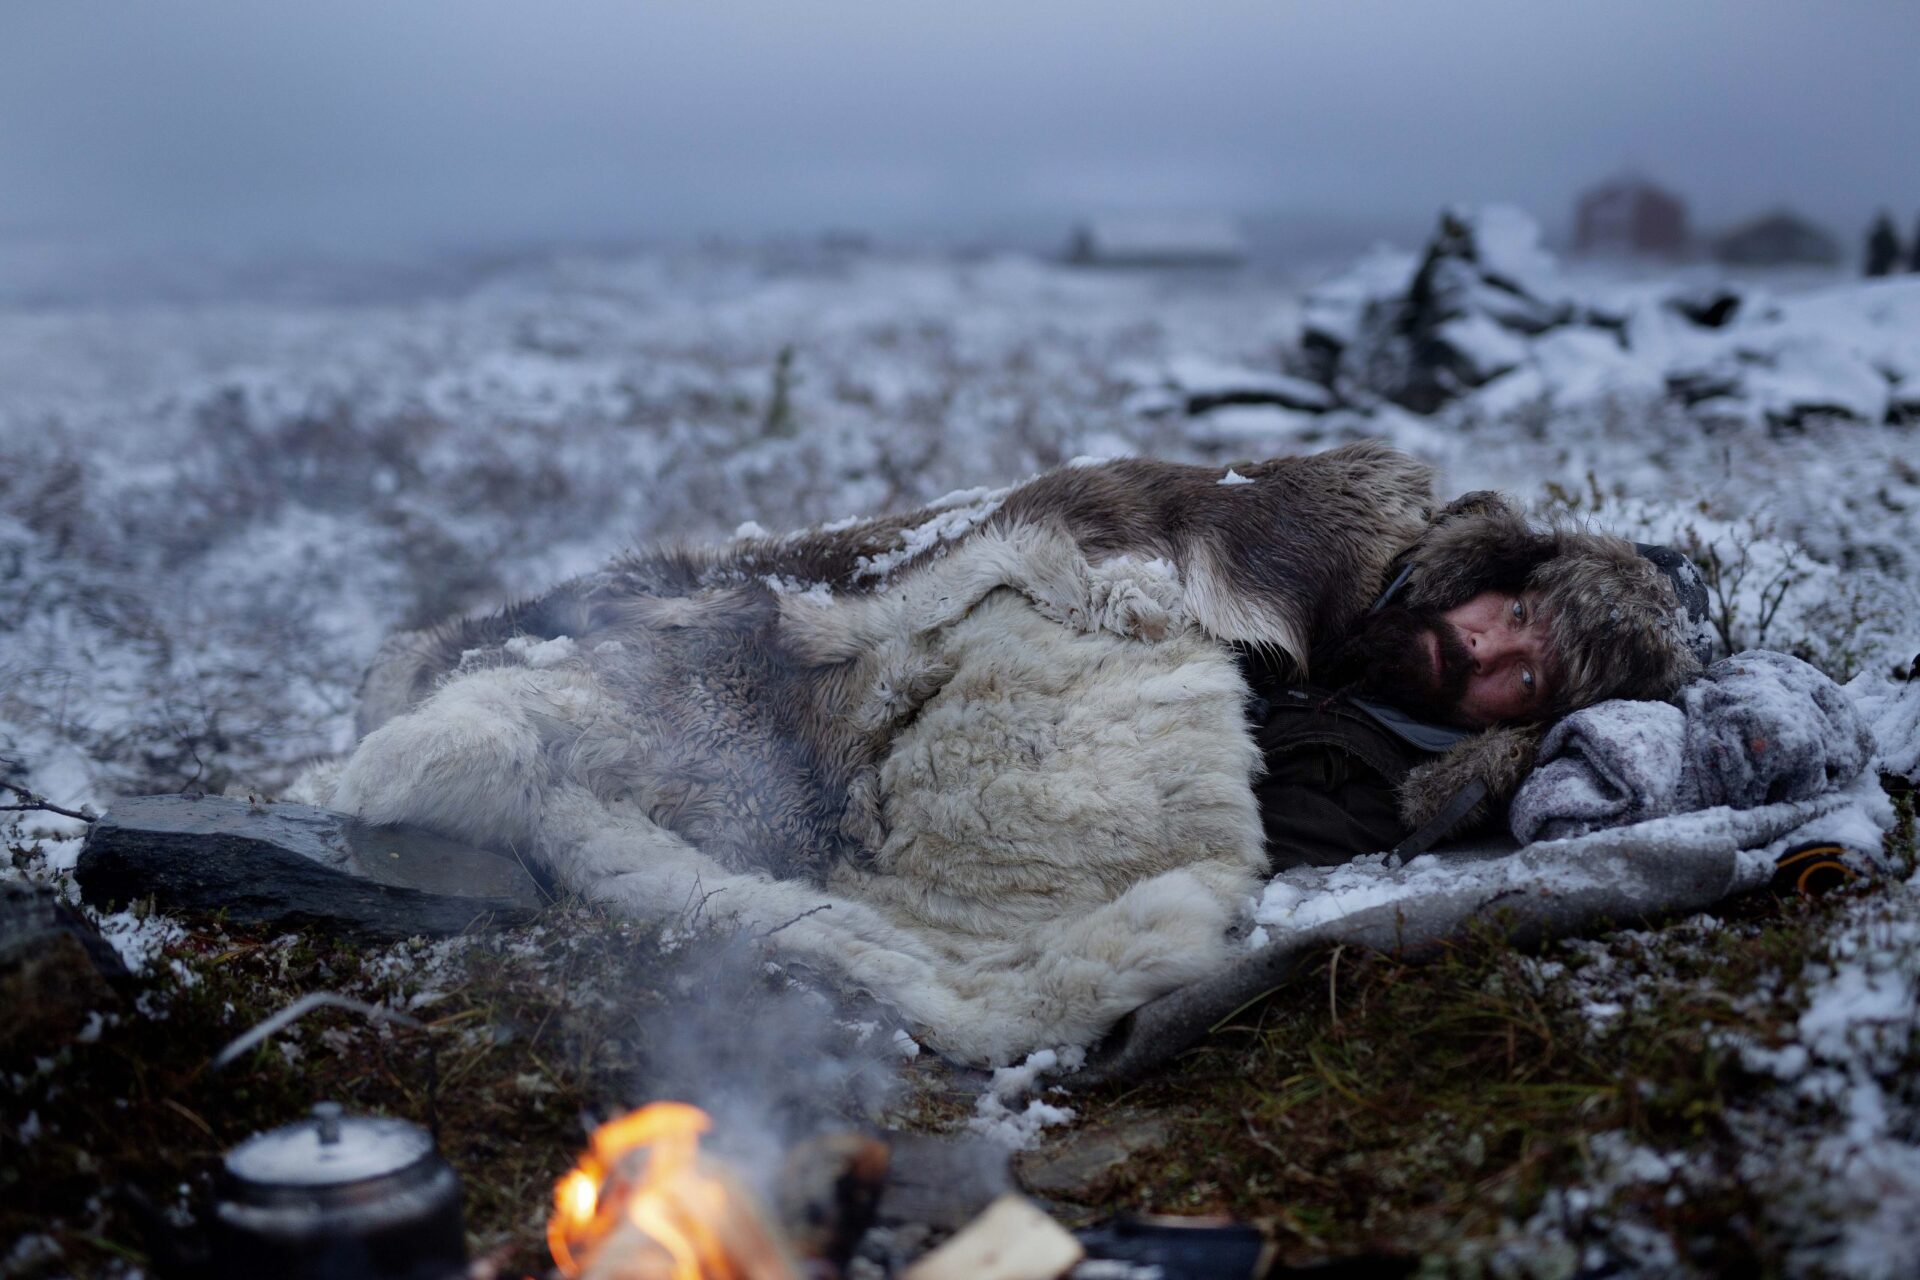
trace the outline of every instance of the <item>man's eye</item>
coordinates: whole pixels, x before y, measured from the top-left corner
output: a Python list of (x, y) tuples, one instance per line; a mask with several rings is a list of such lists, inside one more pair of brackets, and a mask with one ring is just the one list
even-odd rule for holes
[(1536, 683), (1534, 673), (1529, 669), (1523, 668), (1521, 672), (1521, 681), (1524, 688), (1530, 693), (1534, 691)]
[(1526, 616), (1526, 609), (1523, 601), (1517, 599), (1512, 602), (1510, 609), (1511, 616), (1516, 623), (1524, 623)]

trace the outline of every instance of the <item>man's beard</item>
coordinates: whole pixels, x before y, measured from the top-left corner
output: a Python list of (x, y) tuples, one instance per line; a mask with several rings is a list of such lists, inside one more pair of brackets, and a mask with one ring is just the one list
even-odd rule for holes
[[(1454, 721), (1472, 673), (1472, 657), (1456, 629), (1436, 610), (1414, 610), (1395, 606), (1364, 616), (1325, 654), (1314, 657), (1315, 680), (1340, 691), (1377, 699), (1423, 720)], [(1428, 637), (1437, 639), (1442, 670), (1436, 675)]]

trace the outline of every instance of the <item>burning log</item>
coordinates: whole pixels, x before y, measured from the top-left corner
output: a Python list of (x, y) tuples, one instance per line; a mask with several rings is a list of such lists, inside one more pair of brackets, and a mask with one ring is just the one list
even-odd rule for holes
[(799, 1271), (763, 1207), (736, 1177), (699, 1153), (699, 1137), (711, 1127), (706, 1113), (685, 1104), (662, 1101), (599, 1126), (576, 1167), (557, 1184), (548, 1235), (554, 1261), (566, 1276), (592, 1280), (798, 1280)]

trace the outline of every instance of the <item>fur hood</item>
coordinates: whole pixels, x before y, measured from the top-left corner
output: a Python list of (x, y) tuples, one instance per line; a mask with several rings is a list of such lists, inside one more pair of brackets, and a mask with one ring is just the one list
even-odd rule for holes
[[(1480, 490), (1450, 503), (1398, 562), (1412, 571), (1403, 601), (1412, 607), (1447, 610), (1487, 590), (1525, 589), (1536, 593), (1559, 667), (1553, 703), (1541, 722), (1492, 728), (1463, 741), (1438, 760), (1415, 770), (1401, 789), (1402, 818), (1417, 829), (1433, 819), (1454, 795), (1476, 780), (1486, 784), (1492, 805), (1506, 802), (1531, 770), (1538, 740), (1547, 722), (1584, 706), (1611, 699), (1661, 700), (1670, 697), (1702, 668), (1693, 640), (1694, 624), (1668, 575), (1627, 540), (1560, 522), (1534, 524), (1498, 494)], [(1486, 817), (1488, 802), (1470, 812), (1464, 826)]]

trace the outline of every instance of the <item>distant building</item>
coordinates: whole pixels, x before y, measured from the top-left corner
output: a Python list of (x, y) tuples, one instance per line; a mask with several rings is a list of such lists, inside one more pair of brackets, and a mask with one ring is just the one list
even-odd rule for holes
[(1756, 219), (1718, 237), (1713, 242), (1713, 255), (1724, 264), (1747, 266), (1804, 265), (1834, 266), (1842, 260), (1843, 252), (1839, 241), (1822, 227), (1787, 210), (1779, 210)]
[(1680, 198), (1637, 176), (1625, 175), (1601, 184), (1582, 194), (1576, 202), (1574, 248), (1576, 252), (1595, 253), (1677, 255), (1687, 248), (1689, 240), (1687, 207)]
[(1091, 220), (1073, 229), (1065, 255), (1067, 262), (1087, 266), (1174, 268), (1241, 266), (1248, 258), (1248, 242), (1238, 227), (1229, 217), (1203, 216), (1142, 216), (1108, 217)]

